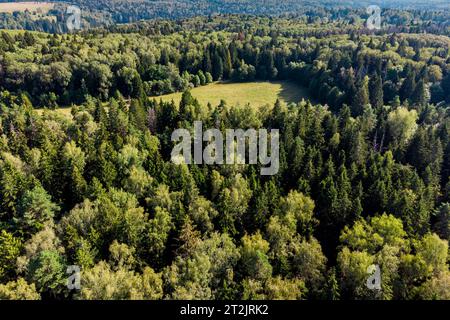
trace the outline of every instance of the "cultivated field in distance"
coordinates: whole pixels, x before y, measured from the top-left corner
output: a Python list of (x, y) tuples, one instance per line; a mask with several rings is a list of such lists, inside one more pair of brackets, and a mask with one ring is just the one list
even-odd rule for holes
[(55, 4), (50, 2), (13, 2), (11, 3), (0, 3), (0, 13), (10, 13), (18, 11), (23, 12), (27, 10), (31, 12), (43, 13), (47, 12), (53, 8)]

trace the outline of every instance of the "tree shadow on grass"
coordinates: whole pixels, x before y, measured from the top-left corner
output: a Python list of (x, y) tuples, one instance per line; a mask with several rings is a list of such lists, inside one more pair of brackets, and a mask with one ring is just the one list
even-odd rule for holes
[(310, 96), (309, 89), (290, 81), (283, 81), (285, 82), (281, 82), (281, 90), (278, 94), (279, 98), (283, 99), (286, 103), (297, 103), (301, 101), (302, 99), (309, 100), (313, 103), (315, 103), (315, 100)]

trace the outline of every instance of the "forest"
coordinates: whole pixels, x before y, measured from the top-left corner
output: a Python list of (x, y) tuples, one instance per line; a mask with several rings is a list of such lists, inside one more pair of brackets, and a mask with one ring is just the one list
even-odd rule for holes
[[(403, 11), (393, 8), (391, 19), (383, 30), (368, 31), (364, 26), (337, 17), (326, 20), (318, 17), (324, 9), (318, 8), (309, 15), (278, 16), (225, 15), (141, 22), (88, 29), (75, 33), (0, 30), (0, 299), (200, 299), (417, 300), (450, 299), (449, 245), (450, 233), (450, 45), (447, 11)], [(192, 130), (195, 121), (224, 132), (227, 128), (280, 129), (280, 169), (275, 176), (261, 176), (260, 165), (239, 164), (221, 165), (173, 164), (170, 155), (174, 145), (170, 136), (177, 127)], [(199, 103), (190, 92), (193, 88), (214, 83), (274, 81), (292, 81), (307, 89), (317, 103), (306, 100), (253, 107), (244, 104), (230, 105), (225, 98), (217, 105)], [(368, 267), (378, 265), (381, 270), (381, 291), (367, 288)], [(67, 288), (67, 267), (78, 266), (81, 270), (81, 290)], [(394, 23), (398, 13), (420, 17), (422, 22), (407, 27)], [(180, 103), (160, 100), (157, 96), (183, 91)], [(70, 115), (60, 113), (61, 107), (70, 107)]]

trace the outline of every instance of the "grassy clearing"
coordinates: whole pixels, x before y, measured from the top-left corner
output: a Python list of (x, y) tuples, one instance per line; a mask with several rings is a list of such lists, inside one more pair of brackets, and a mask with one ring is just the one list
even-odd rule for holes
[[(229, 106), (243, 106), (248, 104), (252, 107), (258, 108), (269, 105), (271, 108), (277, 100), (287, 103), (295, 103), (299, 102), (303, 99), (310, 99), (307, 89), (292, 82), (286, 81), (278, 81), (276, 82), (260, 82), (238, 83), (222, 83), (218, 82), (205, 86), (194, 88), (191, 92), (194, 97), (197, 98), (201, 105), (206, 105), (210, 103), (214, 106), (218, 105), (223, 98)], [(158, 101), (161, 99), (168, 102), (172, 100), (178, 105), (181, 99), (182, 93), (174, 93), (157, 97), (150, 97)], [(71, 117), (71, 107), (61, 107), (54, 111), (64, 116)], [(36, 109), (37, 112), (42, 115), (45, 109)]]
[[(260, 82), (238, 83), (215, 83), (205, 86), (194, 88), (191, 92), (194, 97), (203, 105), (210, 103), (214, 106), (218, 105), (222, 99), (226, 101), (228, 105), (244, 105), (249, 104), (253, 107), (260, 107), (268, 104), (272, 105), (279, 99), (287, 103), (296, 103), (302, 100), (302, 98), (309, 99), (308, 90), (292, 82), (284, 81), (277, 82)], [(177, 104), (180, 102), (182, 93), (174, 93), (158, 97), (154, 97), (158, 100), (169, 101), (173, 100)]]
[(70, 118), (72, 117), (71, 112), (72, 108), (70, 107), (62, 107), (55, 110), (47, 109), (40, 108), (42, 109), (35, 109), (35, 110), (39, 115), (43, 115), (44, 113), (44, 111), (54, 112), (58, 112), (57, 113), (67, 117)]
[(54, 3), (46, 2), (14, 2), (10, 3), (0, 3), (0, 13), (12, 13), (17, 11), (22, 12), (26, 11), (27, 10), (31, 12), (42, 13), (46, 13), (54, 7)]

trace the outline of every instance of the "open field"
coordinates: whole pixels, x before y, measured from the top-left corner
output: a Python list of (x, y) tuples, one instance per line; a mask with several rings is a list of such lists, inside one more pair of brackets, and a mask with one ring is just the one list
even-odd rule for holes
[(54, 7), (54, 3), (48, 2), (15, 2), (11, 3), (0, 3), (0, 13), (10, 13), (18, 11), (22, 12), (27, 10), (31, 12), (44, 13), (48, 12), (50, 10)]
[[(229, 106), (244, 105), (249, 104), (250, 106), (258, 108), (267, 105), (273, 106), (277, 99), (286, 103), (295, 103), (299, 102), (303, 99), (309, 99), (309, 95), (307, 89), (292, 82), (286, 81), (277, 81), (275, 82), (260, 82), (238, 83), (223, 83), (217, 82), (204, 86), (195, 88), (191, 90), (192, 95), (203, 105), (210, 103), (214, 106), (218, 106), (223, 98)], [(169, 102), (172, 100), (178, 105), (181, 99), (182, 93), (178, 92), (176, 93), (149, 98), (153, 99), (166, 101)], [(68, 117), (71, 116), (71, 107), (62, 107), (55, 110), (58, 113)], [(35, 110), (40, 114), (44, 113), (44, 108)]]
[[(293, 102), (296, 103), (302, 100), (302, 98), (309, 99), (308, 90), (292, 82), (282, 81), (276, 82), (260, 82), (238, 83), (215, 83), (205, 86), (194, 88), (191, 92), (194, 97), (197, 98), (201, 105), (205, 105), (209, 102), (214, 106), (218, 105), (222, 99), (226, 101), (228, 105), (244, 105), (248, 103), (252, 106), (257, 107), (263, 106), (267, 104), (272, 105), (279, 99), (287, 103)], [(180, 102), (182, 93), (171, 94), (155, 97), (158, 100), (169, 101), (173, 100), (177, 104)]]

